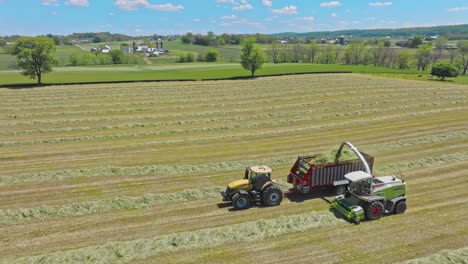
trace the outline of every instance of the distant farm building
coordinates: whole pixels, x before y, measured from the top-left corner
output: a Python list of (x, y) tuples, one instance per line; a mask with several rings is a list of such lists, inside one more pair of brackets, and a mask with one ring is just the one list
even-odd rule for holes
[(407, 47), (409, 43), (407, 40), (400, 40), (402, 41), (397, 41), (395, 44), (395, 46), (402, 47)]

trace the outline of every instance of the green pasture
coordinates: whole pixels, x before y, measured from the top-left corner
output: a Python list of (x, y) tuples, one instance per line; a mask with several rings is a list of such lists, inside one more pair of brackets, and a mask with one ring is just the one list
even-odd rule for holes
[[(249, 72), (243, 69), (240, 64), (204, 63), (191, 63), (173, 64), (170, 63), (166, 64), (136, 65), (117, 65), (74, 67), (56, 67), (53, 72), (45, 75), (43, 79), (44, 83), (52, 84), (57, 83), (79, 83), (102, 82), (137, 81), (191, 80), (217, 79), (246, 78), (250, 76)], [(263, 68), (256, 73), (256, 76), (261, 76), (304, 73), (337, 72), (349, 72), (378, 75), (407, 79), (430, 81), (435, 81), (436, 77), (430, 77), (429, 72), (422, 72), (414, 70), (400, 70), (383, 67), (365, 66), (306, 64), (265, 64)], [(0, 85), (17, 84), (34, 84), (35, 80), (20, 75), (19, 71), (11, 71), (0, 71)], [(468, 76), (461, 76), (456, 78), (451, 78), (443, 83), (449, 83), (468, 84)]]

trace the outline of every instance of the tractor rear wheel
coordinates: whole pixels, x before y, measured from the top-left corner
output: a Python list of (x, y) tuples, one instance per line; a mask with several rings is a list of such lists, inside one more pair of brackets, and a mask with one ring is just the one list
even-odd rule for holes
[(283, 198), (283, 193), (280, 187), (276, 184), (271, 184), (270, 186), (266, 187), (264, 191), (263, 192), (263, 203), (268, 206), (272, 206), (279, 205), (281, 202)]
[(232, 201), (233, 205), (236, 210), (242, 210), (247, 209), (250, 207), (251, 201), (250, 196), (246, 194), (242, 194), (238, 193), (232, 197)]
[(394, 211), (395, 214), (402, 214), (406, 211), (407, 205), (406, 206), (406, 201), (399, 201), (396, 205)]
[(378, 201), (375, 201), (373, 202), (367, 206), (365, 215), (368, 220), (374, 220), (378, 219), (382, 216), (384, 211), (384, 207), (382, 203)]

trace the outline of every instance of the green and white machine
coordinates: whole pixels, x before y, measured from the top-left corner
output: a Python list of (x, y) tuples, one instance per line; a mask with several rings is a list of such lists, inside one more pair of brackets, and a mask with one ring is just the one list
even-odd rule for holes
[[(395, 176), (386, 176), (374, 178), (371, 174), (367, 166), (363, 166), (369, 171), (357, 171), (346, 174), (345, 177), (348, 182), (346, 194), (337, 196), (330, 206), (335, 209), (343, 215), (349, 220), (355, 221), (357, 223), (364, 219), (371, 220), (379, 219), (385, 213), (403, 214), (406, 209), (406, 185), (404, 180), (399, 179)], [(360, 158), (363, 163), (367, 163), (362, 156)], [(355, 150), (354, 145), (351, 149)]]

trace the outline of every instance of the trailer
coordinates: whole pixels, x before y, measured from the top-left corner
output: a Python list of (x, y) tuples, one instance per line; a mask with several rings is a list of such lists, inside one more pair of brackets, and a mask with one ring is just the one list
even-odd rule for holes
[[(312, 190), (322, 188), (334, 188), (336, 195), (342, 195), (346, 193), (346, 186), (351, 182), (343, 176), (348, 173), (355, 171), (364, 171), (372, 173), (374, 157), (358, 150), (350, 142), (343, 142), (337, 152), (334, 162), (317, 163), (313, 161), (316, 155), (308, 156), (299, 156), (290, 170), (286, 180), (293, 185), (292, 191), (297, 191), (304, 194), (308, 193)], [(348, 146), (356, 155), (356, 159), (341, 161), (339, 159), (344, 146)], [(362, 159), (365, 159), (366, 163), (362, 162)]]

